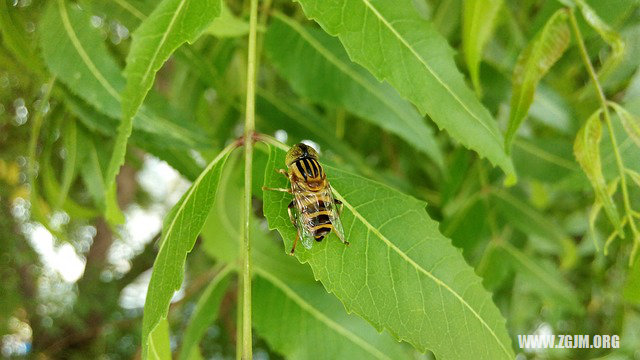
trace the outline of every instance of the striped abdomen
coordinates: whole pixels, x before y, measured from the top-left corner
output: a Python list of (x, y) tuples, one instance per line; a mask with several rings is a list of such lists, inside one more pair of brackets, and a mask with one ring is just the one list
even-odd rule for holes
[(333, 225), (331, 222), (331, 199), (320, 192), (321, 193), (311, 193), (303, 197), (308, 201), (307, 205), (301, 208), (302, 220), (306, 227), (314, 238), (319, 242), (333, 230)]

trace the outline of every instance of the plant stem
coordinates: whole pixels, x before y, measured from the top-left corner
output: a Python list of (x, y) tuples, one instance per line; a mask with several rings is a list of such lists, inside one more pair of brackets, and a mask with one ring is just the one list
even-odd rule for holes
[(245, 158), (244, 189), (244, 225), (242, 255), (242, 282), (243, 286), (242, 299), (242, 358), (245, 360), (252, 360), (252, 319), (251, 312), (252, 308), (251, 303), (251, 259), (250, 236), (250, 222), (252, 207), (252, 167), (255, 124), (256, 59), (256, 46), (257, 10), (258, 0), (251, 0), (250, 7), (250, 27), (248, 43), (247, 76), (245, 122), (244, 136)]
[(593, 66), (589, 58), (573, 9), (570, 9), (570, 20), (572, 28), (576, 37), (582, 59), (593, 83), (594, 84), (608, 130), (612, 145), (620, 178), (621, 185), (625, 210), (634, 239), (634, 242), (629, 261), (631, 266), (637, 252), (640, 241), (640, 234), (637, 229), (632, 215), (633, 213), (630, 204), (625, 171), (621, 156), (618, 150), (617, 140), (615, 136), (609, 111), (606, 97)]

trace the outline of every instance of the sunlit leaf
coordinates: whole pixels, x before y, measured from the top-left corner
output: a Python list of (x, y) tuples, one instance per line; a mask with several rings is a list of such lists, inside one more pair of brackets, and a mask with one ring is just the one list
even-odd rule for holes
[(566, 9), (560, 9), (549, 19), (543, 28), (523, 51), (520, 55), (513, 74), (513, 89), (509, 119), (509, 126), (505, 138), (505, 148), (509, 151), (517, 130), (526, 116), (533, 101), (537, 84), (544, 75), (563, 54), (568, 46), (570, 38), (570, 30), (568, 24), (568, 13)]
[(164, 222), (160, 247), (154, 265), (145, 302), (142, 330), (142, 338), (143, 358), (146, 359), (149, 355), (149, 337), (150, 333), (162, 318), (166, 318), (170, 301), (175, 291), (179, 290), (184, 276), (184, 266), (187, 254), (190, 252), (212, 206), (215, 199), (221, 172), (227, 158), (234, 146), (233, 144), (224, 150), (213, 160), (209, 164), (191, 186), (176, 205)]
[(574, 144), (574, 154), (577, 160), (590, 182), (595, 192), (596, 202), (601, 203), (609, 219), (616, 229), (620, 229), (621, 225), (620, 218), (613, 200), (608, 194), (607, 189), (607, 185), (602, 172), (602, 166), (600, 158), (600, 150), (599, 146), (602, 135), (602, 126), (600, 122), (601, 109), (591, 115), (577, 134)]
[[(402, 359), (407, 357), (402, 346), (385, 333), (381, 334), (359, 317), (347, 314), (338, 300), (322, 288), (314, 279), (310, 269), (301, 265), (293, 258), (283, 254), (278, 244), (266, 231), (258, 219), (252, 219), (252, 264), (255, 274), (252, 293), (253, 299), (252, 320), (257, 332), (265, 339), (272, 349), (292, 359), (313, 359), (326, 358), (331, 359), (364, 358)], [(204, 250), (215, 259), (225, 262), (235, 262), (238, 256), (242, 237), (242, 203), (236, 200), (242, 196), (242, 172), (231, 168), (238, 159), (231, 156), (220, 180), (220, 193), (215, 202), (202, 233)], [(263, 172), (267, 162), (267, 156), (257, 151), (254, 165)], [(331, 342), (331, 348), (318, 353), (315, 344)], [(297, 316), (297, 320), (283, 321)]]
[(462, 43), (465, 60), (472, 81), (477, 94), (482, 94), (482, 87), (480, 81), (479, 70), (482, 57), (482, 52), (486, 44), (492, 35), (497, 21), (497, 16), (503, 2), (502, 0), (473, 0), (464, 2), (462, 36)]
[(159, 321), (152, 331), (150, 335), (149, 344), (150, 351), (149, 352), (149, 358), (155, 360), (172, 360), (171, 353), (170, 343), (169, 326), (167, 319), (163, 319)]
[[(303, 263), (308, 263), (325, 288), (339, 298), (347, 310), (363, 317), (378, 329), (386, 329), (397, 338), (408, 342), (421, 351), (432, 350), (437, 358), (466, 359), (470, 353), (483, 358), (513, 358), (510, 341), (502, 317), (471, 267), (466, 264), (459, 250), (452, 246), (450, 240), (440, 234), (437, 223), (429, 218), (425, 210), (426, 204), (378, 183), (344, 172), (332, 167), (325, 166), (328, 178), (335, 190), (335, 195), (344, 205), (341, 217), (350, 246), (345, 246), (332, 234), (309, 250), (300, 247), (296, 251), (297, 258)], [(287, 207), (291, 195), (266, 190), (264, 194), (264, 213), (271, 229), (277, 229), (283, 237), (286, 251), (291, 248), (296, 232), (287, 215)], [(287, 187), (287, 180), (273, 170), (284, 166), (284, 151), (272, 147), (269, 161), (265, 170), (265, 187)], [(465, 342), (457, 341), (461, 336)]]
[[(314, 101), (330, 106), (341, 107), (399, 136), (417, 149), (428, 155), (442, 167), (442, 155), (431, 130), (411, 103), (405, 100), (389, 85), (378, 81), (364, 69), (351, 61), (338, 40), (317, 29), (306, 27), (283, 15), (277, 15), (268, 30), (265, 40), (265, 49), (271, 60), (281, 75), (286, 78), (297, 93)], [(309, 71), (309, 64), (314, 64), (314, 71)]]
[(237, 37), (247, 35), (249, 32), (249, 24), (245, 21), (237, 17), (231, 12), (227, 6), (223, 4), (219, 16), (213, 20), (213, 22), (209, 25), (205, 31), (207, 33), (220, 38), (229, 37)]
[(410, 0), (388, 1), (356, 0), (327, 1), (321, 0), (299, 0), (308, 18), (316, 20), (329, 34), (339, 37), (351, 59), (363, 66), (379, 79), (388, 81), (403, 96), (415, 104), (421, 113), (427, 113), (439, 127), (447, 130), (451, 136), (467, 147), (486, 157), (510, 176), (509, 181), (515, 181), (513, 166), (503, 147), (504, 140), (494, 119), (466, 85), (453, 60), (453, 53), (446, 41), (435, 29), (433, 25), (418, 14)]

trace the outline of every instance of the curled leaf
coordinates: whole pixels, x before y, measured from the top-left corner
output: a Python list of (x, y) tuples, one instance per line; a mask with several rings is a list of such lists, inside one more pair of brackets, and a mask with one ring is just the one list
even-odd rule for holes
[(570, 38), (570, 30), (568, 24), (568, 11), (563, 8), (555, 12), (534, 39), (520, 55), (513, 72), (513, 89), (508, 129), (505, 136), (505, 148), (509, 152), (516, 132), (526, 116), (533, 101), (535, 90), (539, 81), (562, 55), (568, 46)]
[[(601, 108), (590, 116), (584, 125), (577, 134), (574, 144), (574, 154), (577, 160), (591, 184), (595, 192), (596, 202), (601, 203), (609, 219), (617, 230), (621, 229), (621, 221), (615, 205), (608, 193), (607, 185), (603, 175), (602, 170), (599, 145), (602, 137), (602, 127), (600, 122)], [(624, 236), (622, 231), (619, 236)]]

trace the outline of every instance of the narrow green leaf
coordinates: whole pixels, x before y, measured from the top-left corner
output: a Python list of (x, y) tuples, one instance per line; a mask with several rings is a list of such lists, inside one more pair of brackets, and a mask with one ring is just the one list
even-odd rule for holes
[[(50, 160), (50, 153), (46, 149), (43, 153), (43, 159), (46, 159), (40, 163), (42, 168), (42, 178), (44, 194), (50, 203), (57, 201), (60, 197), (60, 186), (55, 176), (55, 171)], [(91, 208), (79, 204), (67, 196), (62, 205), (62, 209), (72, 217), (82, 219), (91, 219), (99, 215), (98, 212)]]
[[(405, 100), (388, 84), (379, 82), (363, 68), (349, 60), (348, 55), (337, 40), (316, 29), (303, 26), (286, 16), (277, 14), (267, 32), (265, 39), (265, 51), (280, 74), (286, 78), (296, 92), (305, 97), (328, 106), (341, 107), (397, 135), (419, 150), (431, 157), (439, 166), (443, 166), (442, 155), (431, 130), (411, 103)], [(309, 64), (314, 64), (314, 71), (309, 71)]]
[(230, 152), (236, 147), (235, 142), (223, 150), (204, 170), (169, 214), (170, 218), (165, 219), (160, 246), (154, 265), (145, 302), (142, 331), (142, 340), (143, 360), (149, 356), (149, 334), (162, 318), (166, 317), (172, 295), (180, 288), (184, 275), (184, 266), (187, 254), (192, 249), (215, 199), (221, 171)]
[(132, 42), (124, 73), (127, 82), (122, 94), (122, 108), (123, 118), (119, 126), (114, 149), (107, 172), (107, 186), (113, 183), (126, 154), (126, 144), (132, 131), (133, 119), (143, 102), (153, 83), (156, 73), (173, 52), (181, 45), (186, 42), (193, 43), (216, 16), (220, 14), (221, 0), (163, 0), (132, 34)]
[(625, 48), (625, 44), (619, 33), (615, 31), (599, 17), (597, 13), (583, 0), (573, 0), (580, 10), (586, 22), (590, 25), (611, 48), (611, 53), (602, 65), (598, 73), (598, 77), (605, 80), (615, 69), (624, 58)]
[(495, 27), (498, 13), (503, 3), (503, 0), (472, 0), (464, 2), (462, 36), (462, 43), (465, 60), (473, 84), (476, 92), (480, 97), (482, 93), (479, 71), (482, 52), (485, 46), (492, 35)]
[(447, 130), (451, 136), (467, 147), (486, 157), (495, 165), (500, 166), (509, 177), (508, 181), (515, 181), (515, 173), (512, 164), (503, 147), (504, 140), (494, 119), (466, 85), (453, 60), (453, 51), (431, 23), (423, 19), (416, 11), (411, 0), (386, 1), (355, 0), (326, 1), (322, 0), (299, 0), (308, 18), (316, 20), (329, 34), (339, 37), (351, 59), (368, 69), (377, 79), (388, 81), (403, 96), (415, 104), (421, 113), (427, 113), (438, 126)]
[(513, 89), (508, 129), (505, 138), (505, 148), (510, 152), (513, 139), (520, 125), (526, 116), (533, 101), (536, 86), (539, 81), (562, 55), (567, 48), (570, 40), (570, 30), (568, 24), (568, 10), (563, 8), (555, 12), (549, 19), (543, 28), (523, 51), (519, 57), (513, 73)]
[[(47, 67), (72, 93), (85, 101), (101, 113), (113, 119), (117, 123), (121, 121), (122, 111), (120, 92), (125, 87), (125, 81), (116, 62), (107, 49), (100, 31), (91, 25), (89, 14), (75, 6), (70, 6), (62, 0), (50, 1), (43, 14), (39, 26), (40, 44)], [(172, 147), (193, 148), (206, 146), (209, 142), (203, 134), (185, 121), (169, 119), (143, 106), (135, 118), (133, 126), (159, 139), (158, 142)]]
[(591, 115), (577, 134), (574, 144), (574, 154), (577, 160), (590, 182), (595, 192), (596, 201), (601, 203), (609, 219), (617, 230), (621, 229), (621, 221), (612, 198), (608, 196), (607, 185), (603, 175), (601, 162), (599, 145), (602, 137), (602, 127), (600, 121), (601, 109)]
[(563, 228), (554, 222), (549, 218), (515, 196), (503, 190), (497, 189), (491, 192), (492, 198), (496, 203), (497, 210), (507, 219), (509, 223), (526, 234), (533, 234), (537, 235), (540, 242), (540, 246), (549, 250), (556, 255), (566, 255), (575, 253), (575, 246)]
[[(284, 355), (288, 359), (407, 359), (410, 355), (403, 351), (401, 346), (386, 334), (380, 334), (363, 320), (353, 315), (348, 315), (339, 301), (327, 293), (316, 284), (301, 284), (277, 277), (261, 267), (256, 269), (257, 275), (252, 294), (257, 305), (254, 311), (254, 325), (257, 331), (273, 349)], [(320, 341), (330, 345), (318, 351), (317, 345)]]
[(614, 102), (610, 102), (609, 105), (615, 110), (618, 115), (621, 122), (627, 134), (635, 143), (640, 148), (640, 117), (637, 116), (628, 111), (623, 107)]
[(77, 174), (77, 158), (78, 154), (77, 147), (77, 132), (75, 119), (71, 118), (64, 121), (62, 132), (62, 136), (65, 155), (62, 172), (62, 176), (60, 194), (56, 206), (60, 207), (67, 197), (72, 184)]
[[(602, 202), (600, 202), (597, 197), (589, 213), (589, 226), (592, 236), (594, 239), (594, 245), (597, 250), (599, 250), (599, 246), (596, 239), (595, 234), (595, 223), (600, 212), (603, 206)], [(617, 189), (620, 179), (621, 178), (617, 177), (608, 185), (607, 190), (609, 197), (613, 197)]]
[(149, 356), (150, 359), (159, 360), (172, 360), (171, 353), (170, 343), (169, 326), (167, 319), (163, 317), (158, 323), (151, 332), (150, 336), (149, 345), (150, 349)]
[(124, 223), (124, 214), (120, 211), (117, 201), (117, 194), (115, 190), (115, 184), (112, 186), (113, 190), (109, 191), (106, 186), (104, 172), (108, 158), (108, 154), (103, 151), (99, 151), (88, 132), (81, 130), (78, 133), (78, 150), (84, 156), (84, 160), (80, 166), (79, 170), (83, 180), (89, 193), (93, 199), (95, 205), (104, 215), (107, 222), (113, 226)]
[[(504, 320), (473, 270), (464, 260), (460, 251), (451, 245), (451, 241), (440, 234), (437, 223), (430, 219), (425, 209), (426, 204), (378, 183), (344, 172), (332, 167), (324, 166), (337, 198), (344, 204), (341, 218), (350, 246), (344, 246), (333, 233), (310, 250), (300, 247), (296, 250), (296, 256), (301, 262), (310, 264), (316, 278), (322, 282), (326, 289), (337, 296), (349, 312), (354, 312), (373, 324), (379, 330), (386, 329), (398, 339), (407, 341), (421, 351), (432, 350), (437, 358), (467, 359), (470, 353), (479, 358), (510, 359), (514, 357)], [(291, 195), (278, 192), (265, 191), (263, 210), (271, 229), (278, 229), (284, 240), (286, 253), (290, 248), (297, 232), (286, 214)], [(271, 154), (265, 170), (265, 187), (286, 187), (288, 181), (274, 170), (284, 167), (284, 151), (271, 147)]]
[(552, 266), (541, 261), (533, 261), (532, 258), (510, 244), (504, 242), (497, 245), (506, 256), (505, 257), (518, 273), (526, 277), (530, 286), (534, 287), (536, 291), (541, 297), (550, 301), (557, 307), (569, 310), (579, 314), (583, 312), (583, 307), (580, 303), (574, 288), (565, 280), (560, 272)]
[(185, 42), (193, 43), (213, 20), (220, 14), (221, 6), (221, 0), (163, 0), (132, 34), (132, 42), (124, 72), (127, 83), (122, 95), (123, 123), (130, 121), (137, 112), (153, 83), (155, 74), (174, 51)]
[(220, 12), (220, 16), (214, 19), (210, 26), (206, 29), (206, 33), (219, 38), (232, 37), (240, 37), (248, 34), (249, 30), (249, 24), (245, 21), (237, 17), (231, 12), (227, 6), (223, 4)]
[(640, 304), (640, 261), (636, 261), (632, 268), (629, 269), (627, 275), (623, 292), (623, 296), (625, 300), (631, 303), (636, 304)]
[(231, 267), (227, 266), (218, 273), (210, 283), (199, 298), (188, 324), (184, 332), (183, 339), (178, 359), (183, 360), (187, 360), (192, 359), (194, 355), (198, 350), (198, 344), (208, 328), (218, 315), (220, 304), (229, 284), (229, 278)]

